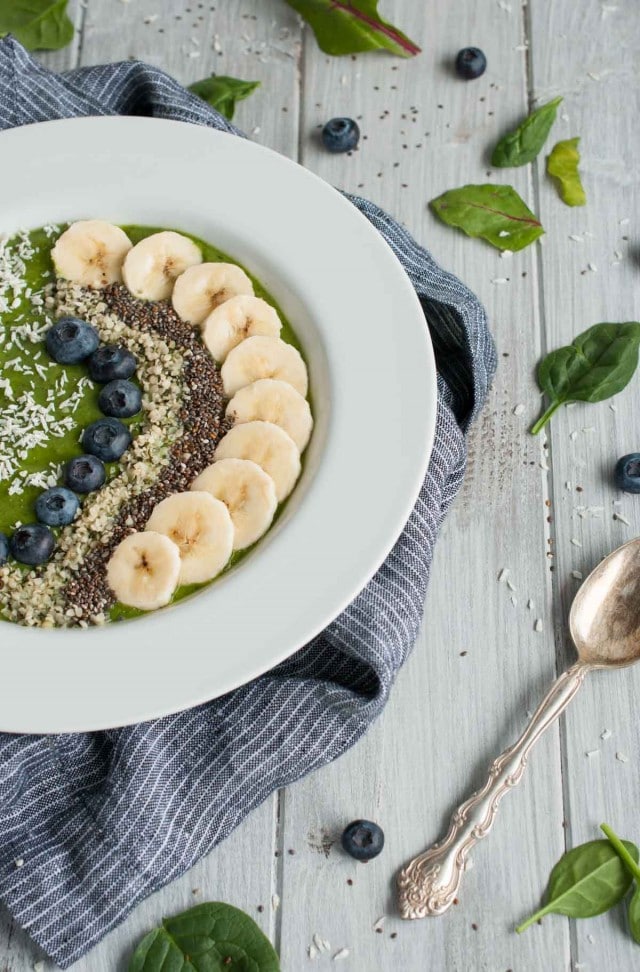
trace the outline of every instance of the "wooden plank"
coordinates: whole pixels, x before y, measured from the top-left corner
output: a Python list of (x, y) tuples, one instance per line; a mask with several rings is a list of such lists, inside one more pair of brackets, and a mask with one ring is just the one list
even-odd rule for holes
[[(613, 4), (590, 2), (578, 6), (556, 1), (531, 4), (533, 93), (540, 102), (555, 92), (566, 97), (548, 146), (558, 139), (580, 135), (587, 206), (580, 209), (565, 208), (540, 170), (538, 175), (541, 209), (548, 236), (541, 251), (546, 340), (549, 349), (569, 343), (575, 335), (597, 321), (640, 320), (640, 296), (637, 285), (637, 257), (633, 242), (640, 198), (636, 164), (640, 142), (637, 126), (640, 89), (635, 56), (640, 38), (637, 6), (629, 0)], [(617, 456), (639, 449), (637, 418), (640, 402), (638, 378), (612, 403), (577, 405), (555, 415), (550, 428), (553, 480), (556, 612), (555, 617), (559, 658), (564, 665), (574, 658), (564, 629), (571, 601), (580, 581), (571, 572), (586, 574), (606, 553), (640, 533), (640, 507), (636, 497), (616, 491), (611, 478)], [(604, 819), (626, 838), (639, 841), (636, 806), (640, 743), (636, 701), (640, 687), (640, 670), (592, 676), (567, 715), (565, 729), (564, 781), (569, 814), (568, 846), (601, 836), (597, 827)], [(638, 967), (637, 947), (628, 936), (622, 912), (574, 924), (574, 959), (586, 968), (630, 970)], [(538, 867), (538, 884), (541, 891), (548, 872)], [(609, 739), (600, 738), (605, 729), (613, 733)], [(629, 522), (613, 519), (618, 512)], [(576, 35), (586, 40), (576, 45)]]
[(295, 155), (298, 137), (298, 61), (300, 49), (300, 29), (294, 12), (279, 0), (245, 0), (240, 12), (235, 4), (158, 1), (144, 6), (134, 0), (129, 5), (113, 0), (106, 3), (92, 0), (87, 11), (82, 47), (82, 64), (94, 64), (109, 60), (137, 59), (158, 66), (186, 85), (214, 73), (261, 81), (263, 85), (248, 100), (239, 104), (234, 121), (254, 138), (287, 155)]
[[(395, 917), (392, 878), (399, 866), (442, 834), (451, 809), (484, 779), (488, 762), (514, 738), (555, 672), (546, 545), (540, 443), (526, 436), (526, 416), (512, 414), (517, 403), (536, 401), (530, 370), (540, 351), (535, 251), (503, 259), (492, 249), (436, 223), (425, 203), (453, 185), (487, 181), (485, 154), (505, 124), (521, 116), (526, 105), (522, 23), (518, 7), (504, 9), (492, 0), (451, 5), (442, 0), (430, 5), (428, 19), (419, 4), (385, 2), (384, 13), (424, 47), (424, 54), (409, 63), (384, 56), (359, 56), (355, 61), (327, 59), (307, 36), (304, 55), (303, 161), (330, 182), (368, 196), (404, 221), (446, 267), (458, 273), (487, 303), (502, 362), (489, 402), (470, 440), (470, 466), (464, 490), (448, 520), (437, 551), (423, 632), (383, 717), (363, 742), (338, 762), (287, 791), (284, 843), (297, 853), (284, 856), (283, 900), (304, 902), (297, 921), (283, 924), (282, 967), (301, 969), (314, 932), (329, 940), (332, 950), (351, 947), (350, 969), (425, 968), (454, 970), (565, 969), (569, 960), (568, 928), (562, 920), (549, 924), (544, 935), (514, 936), (512, 927), (538, 899), (540, 872), (547, 873), (563, 847), (561, 785), (558, 734), (553, 732), (540, 743), (521, 791), (506, 799), (488, 845), (474, 854), (475, 869), (465, 876), (458, 906), (446, 918), (405, 924)], [(334, 834), (357, 816), (370, 816), (383, 824), (388, 838), (383, 857), (364, 869), (333, 849), (327, 859), (315, 849), (322, 829)], [(360, 150), (351, 157), (325, 155), (314, 136), (318, 126), (335, 114), (359, 117), (363, 135)], [(472, 84), (451, 79), (451, 62), (460, 45), (477, 42), (488, 54), (489, 72)], [(531, 202), (529, 173), (521, 170), (494, 180), (511, 183)], [(505, 566), (516, 591), (495, 579)], [(388, 915), (382, 935), (371, 927), (382, 914)], [(545, 620), (542, 633), (533, 631), (536, 617)]]

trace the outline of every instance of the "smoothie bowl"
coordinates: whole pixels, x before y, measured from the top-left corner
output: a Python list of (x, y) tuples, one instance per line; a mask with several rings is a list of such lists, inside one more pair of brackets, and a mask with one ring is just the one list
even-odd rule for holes
[[(376, 571), (403, 529), (424, 479), (435, 428), (437, 384), (432, 350), (422, 308), (406, 274), (384, 239), (352, 203), (309, 171), (246, 139), (184, 123), (134, 117), (95, 117), (55, 121), (1, 132), (0, 226), (5, 301), (1, 308), (0, 378), (4, 436), (0, 455), (0, 528), (10, 547), (0, 575), (0, 731), (58, 732), (105, 728), (165, 715), (221, 695), (274, 667), (315, 636), (343, 610)], [(86, 223), (97, 220), (106, 234), (105, 253), (114, 259), (116, 279), (94, 279)], [(171, 282), (166, 294), (151, 287), (169, 261)], [(222, 287), (226, 299), (212, 310), (199, 298)], [(261, 344), (269, 348), (270, 377), (260, 370)], [(248, 303), (256, 313), (246, 333)]]
[(293, 330), (270, 294), (238, 264), (206, 242), (169, 229), (117, 225), (96, 218), (19, 233), (0, 246), (0, 619), (41, 628), (98, 626), (164, 607), (203, 587), (243, 558), (270, 528), (296, 484), (313, 427), (307, 368)]

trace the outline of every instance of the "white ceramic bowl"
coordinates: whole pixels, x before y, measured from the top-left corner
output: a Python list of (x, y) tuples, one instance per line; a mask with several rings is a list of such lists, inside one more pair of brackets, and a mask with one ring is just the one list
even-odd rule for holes
[(432, 348), (419, 302), (398, 260), (365, 218), (335, 190), (299, 165), (248, 141), (195, 125), (134, 117), (99, 117), (55, 121), (0, 133), (0, 233), (85, 217), (187, 230), (217, 245), (251, 269), (279, 301), (302, 342), (309, 367), (316, 424), (301, 479), (277, 525), (239, 566), (191, 599), (135, 621), (86, 630), (36, 630), (0, 622), (0, 730), (20, 732), (77, 731), (111, 727), (159, 716), (204, 702), (250, 680), (289, 656), (337, 616), (376, 571), (402, 530), (423, 481), (433, 440), (436, 409), (436, 377)]

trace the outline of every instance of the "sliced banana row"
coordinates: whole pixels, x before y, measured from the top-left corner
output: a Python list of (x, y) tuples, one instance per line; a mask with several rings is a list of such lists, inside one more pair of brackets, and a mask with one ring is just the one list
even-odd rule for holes
[(52, 250), (54, 265), (59, 276), (92, 289), (103, 288), (113, 283), (123, 282), (134, 297), (144, 300), (157, 301), (171, 298), (176, 313), (186, 322), (199, 325), (221, 304), (238, 295), (253, 297), (254, 291), (252, 281), (240, 267), (225, 262), (203, 263), (201, 248), (190, 238), (174, 231), (163, 231), (152, 234), (134, 245), (121, 227), (99, 219), (73, 222), (60, 236)]

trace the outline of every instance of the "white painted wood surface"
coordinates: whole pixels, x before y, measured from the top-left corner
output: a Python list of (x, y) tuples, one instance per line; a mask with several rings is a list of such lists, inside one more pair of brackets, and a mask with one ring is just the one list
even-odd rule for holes
[[(640, 319), (636, 214), (638, 204), (640, 14), (634, 1), (509, 0), (432, 0), (427, 9), (408, 0), (382, 0), (383, 11), (423, 46), (424, 54), (408, 62), (381, 55), (328, 59), (282, 0), (94, 0), (71, 2), (79, 33), (70, 49), (40, 58), (54, 69), (136, 56), (161, 66), (186, 83), (214, 71), (263, 80), (262, 89), (238, 109), (236, 122), (258, 140), (300, 161), (336, 185), (368, 196), (401, 219), (438, 259), (478, 293), (489, 311), (501, 363), (486, 409), (471, 435), (468, 477), (437, 548), (423, 631), (383, 716), (364, 741), (342, 759), (269, 800), (195, 870), (151, 898), (75, 968), (76, 972), (124, 972), (132, 945), (163, 916), (205, 899), (226, 899), (250, 912), (277, 944), (284, 972), (328, 966), (339, 948), (350, 949), (343, 967), (358, 972), (441, 972), (560, 972), (576, 968), (627, 972), (638, 967), (640, 953), (625, 933), (622, 913), (579, 923), (555, 916), (517, 937), (512, 927), (538, 903), (552, 865), (566, 847), (598, 836), (597, 823), (606, 819), (627, 838), (640, 840), (637, 807), (640, 742), (635, 700), (640, 687), (640, 671), (593, 676), (561, 725), (539, 744), (521, 788), (504, 801), (494, 832), (474, 854), (474, 868), (463, 879), (459, 905), (443, 918), (405, 924), (394, 915), (393, 876), (402, 862), (440, 836), (452, 808), (482, 779), (490, 759), (514, 738), (555, 673), (571, 658), (564, 623), (578, 581), (610, 548), (640, 532), (640, 503), (612, 488), (611, 473), (616, 456), (640, 448), (638, 380), (613, 403), (569, 408), (555, 416), (548, 443), (526, 433), (540, 402), (532, 371), (542, 351), (564, 343), (593, 322)], [(492, 179), (513, 184), (541, 215), (547, 233), (543, 243), (505, 260), (493, 249), (437, 224), (427, 209), (428, 200), (449, 187)], [(495, 138), (540, 99), (565, 94), (554, 137), (580, 135), (588, 206), (574, 211), (562, 206), (539, 164), (495, 174), (488, 167), (488, 154)], [(388, 835), (385, 853), (371, 865), (357, 865), (326, 845), (356, 815), (379, 820)], [(335, 114), (361, 115), (362, 149), (351, 157), (326, 155), (319, 146), (316, 127)], [(0, 917), (0, 970), (28, 972), (43, 958), (6, 915)], [(452, 76), (451, 62), (459, 47), (472, 43), (486, 51), (490, 68), (481, 80), (466, 84)], [(307, 949), (315, 932), (331, 943), (331, 952), (309, 963)], [(504, 567), (515, 590), (496, 580)], [(282, 900), (275, 912), (270, 902), (275, 892)], [(372, 927), (385, 914), (382, 932)]]

